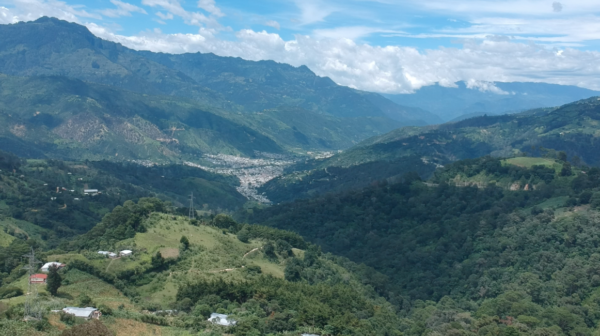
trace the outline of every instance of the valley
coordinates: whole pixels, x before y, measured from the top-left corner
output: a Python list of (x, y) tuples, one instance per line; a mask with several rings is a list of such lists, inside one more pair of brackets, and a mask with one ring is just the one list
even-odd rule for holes
[[(434, 83), (417, 73), (401, 72), (376, 80), (390, 92), (369, 92), (359, 89), (367, 77), (387, 69), (382, 62), (342, 64), (340, 56), (368, 46), (369, 32), (360, 44), (348, 38), (337, 47), (338, 62), (325, 57), (320, 61), (356, 85), (344, 86), (300, 64), (220, 56), (210, 52), (169, 53), (135, 49), (94, 35), (98, 28), (50, 17), (38, 17), (34, 21), (0, 24), (0, 336), (600, 336), (600, 92), (581, 87), (545, 83), (532, 74), (529, 82), (484, 82), (456, 75), (460, 69), (440, 71), (451, 76)], [(88, 12), (111, 17), (156, 14), (165, 30), (170, 19), (197, 23), (206, 44), (216, 36), (234, 31), (217, 25), (216, 17), (231, 20), (210, 1), (193, 2), (199, 12), (187, 12), (182, 1), (131, 4), (121, 1), (109, 2), (120, 10)], [(294, 31), (297, 41), (282, 46), (274, 33), (265, 30), (252, 38), (269, 38), (273, 48), (301, 48), (301, 44), (328, 41)], [(143, 40), (161, 36), (186, 37), (149, 29)], [(553, 63), (577, 52), (551, 50)], [(303, 24), (290, 19), (298, 29), (322, 23), (328, 16)], [(488, 48), (509, 43), (498, 37), (485, 43)], [(401, 48), (377, 47), (373, 51), (397, 54)], [(290, 32), (286, 24), (273, 22), (266, 27)], [(403, 50), (414, 57), (425, 55), (413, 47)], [(349, 34), (345, 29), (333, 32), (318, 30), (324, 34)], [(418, 66), (425, 74), (433, 64)], [(0, 7), (0, 21), (8, 7)]]
[(277, 154), (265, 153), (257, 153), (256, 157), (263, 157), (254, 159), (242, 157), (221, 154), (217, 155), (205, 155), (202, 159), (208, 163), (208, 167), (203, 165), (185, 161), (185, 165), (202, 169), (217, 174), (234, 176), (239, 179), (240, 185), (236, 188), (238, 192), (250, 200), (265, 204), (269, 204), (270, 200), (263, 195), (258, 193), (258, 189), (267, 182), (283, 174), (284, 169), (292, 165), (296, 161), (291, 157)]

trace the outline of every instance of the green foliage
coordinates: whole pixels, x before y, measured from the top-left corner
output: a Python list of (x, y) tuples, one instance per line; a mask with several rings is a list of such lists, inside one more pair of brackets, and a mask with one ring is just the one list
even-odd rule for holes
[(113, 211), (104, 216), (101, 222), (88, 232), (69, 244), (73, 248), (97, 249), (110, 247), (116, 242), (128, 238), (132, 238), (136, 232), (145, 232), (146, 229), (142, 222), (151, 212), (164, 211), (165, 207), (164, 203), (160, 200), (156, 198), (141, 198), (137, 204), (131, 201), (127, 201), (121, 206), (114, 207)]
[(180, 240), (181, 246), (182, 244), (182, 249), (185, 251), (189, 249), (190, 243), (187, 237), (186, 236), (182, 236)]
[(526, 153), (530, 156), (545, 156), (550, 150), (554, 153), (559, 152), (560, 160), (566, 162), (568, 157), (579, 157), (578, 164), (599, 165), (600, 158), (597, 154), (600, 149), (594, 135), (598, 127), (600, 101), (595, 98), (589, 98), (560, 106), (556, 108), (532, 110), (517, 114), (497, 116), (483, 116), (457, 122), (419, 128), (403, 128), (369, 139), (350, 149), (319, 163), (318, 167), (322, 169), (326, 167), (348, 167), (369, 162), (396, 161), (414, 156), (443, 165), (459, 160), (476, 158), (492, 154), (499, 156), (509, 157), (517, 153)]
[(419, 172), (420, 177), (427, 178), (436, 170), (436, 165), (422, 160), (419, 155), (410, 155), (399, 160), (387, 161), (379, 161), (356, 164), (349, 167), (330, 166), (326, 168), (318, 167), (322, 160), (315, 160), (314, 162), (300, 163), (287, 169), (288, 174), (271, 180), (259, 188), (259, 192), (265, 192), (271, 202), (278, 203), (291, 201), (298, 199), (320, 196), (329, 193), (338, 193), (354, 189), (358, 189), (381, 183), (386, 180), (395, 181), (401, 176), (409, 172)]
[(8, 286), (0, 288), (0, 299), (8, 299), (14, 297), (23, 295), (24, 291), (20, 288), (12, 286)]
[(237, 233), (237, 237), (240, 241), (244, 243), (248, 243), (250, 238), (250, 234), (248, 229), (246, 228), (244, 228)]
[(95, 305), (91, 298), (86, 294), (81, 294), (78, 298), (78, 302), (79, 306), (84, 307), (91, 307)]
[(115, 336), (102, 322), (93, 319), (85, 323), (77, 325), (69, 329), (67, 329), (61, 333), (61, 336)]
[(389, 334), (398, 329), (399, 319), (389, 310), (390, 306), (378, 306), (345, 284), (322, 284), (310, 285), (301, 282), (293, 283), (284, 280), (261, 276), (254, 281), (237, 283), (219, 280), (215, 281), (202, 281), (181, 286), (177, 294), (178, 301), (188, 298), (198, 306), (209, 307), (214, 311), (232, 314), (238, 322), (232, 330), (235, 335), (245, 335), (251, 331), (263, 334), (297, 330), (299, 326), (305, 324), (321, 328), (331, 326), (335, 334), (362, 335), (374, 335), (385, 332)]
[(154, 269), (161, 269), (163, 268), (165, 264), (165, 260), (159, 250), (152, 258), (151, 260), (151, 264)]
[[(401, 183), (375, 186), (363, 190), (259, 209), (246, 214), (249, 221), (296, 231), (312, 242), (320, 244), (324, 250), (345, 256), (373, 267), (388, 276), (366, 280), (375, 290), (396, 305), (406, 320), (401, 330), (406, 335), (488, 335), (590, 335), (600, 320), (597, 291), (600, 285), (600, 275), (596, 266), (600, 257), (595, 249), (600, 243), (596, 234), (600, 220), (596, 211), (565, 212), (543, 206), (551, 200), (568, 197), (572, 205), (596, 204), (600, 185), (600, 168), (582, 168), (585, 172), (570, 176), (561, 176), (560, 172), (545, 166), (519, 167), (489, 157), (457, 162), (436, 173), (432, 181), (426, 184), (407, 176)], [(532, 186), (529, 190), (510, 190), (491, 185), (483, 188), (455, 186), (451, 184), (456, 175), (477, 176), (483, 174), (499, 179), (525, 181)], [(285, 279), (293, 283), (311, 282), (311, 263), (319, 264), (318, 250), (312, 246), (305, 252), (304, 259), (292, 258), (286, 262)], [(369, 272), (345, 266), (355, 273), (367, 276)]]
[(58, 292), (58, 290), (62, 284), (62, 278), (58, 271), (58, 267), (54, 265), (49, 268), (49, 271), (47, 279), (47, 284), (46, 288), (51, 295), (56, 296)]

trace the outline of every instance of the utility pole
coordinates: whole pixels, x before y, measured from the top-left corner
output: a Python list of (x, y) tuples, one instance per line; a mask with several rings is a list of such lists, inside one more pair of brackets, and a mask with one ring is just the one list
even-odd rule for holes
[(23, 257), (28, 258), (28, 265), (22, 268), (28, 270), (28, 291), (26, 295), (26, 301), (24, 305), (24, 320), (27, 321), (33, 320), (36, 321), (42, 319), (42, 311), (39, 300), (38, 295), (37, 286), (31, 283), (31, 277), (37, 269), (37, 264), (40, 264), (41, 262), (35, 258), (35, 254), (32, 246), (30, 253), (23, 255)]
[(190, 200), (189, 215), (189, 219), (190, 221), (194, 219), (195, 219), (195, 212), (193, 200), (193, 191), (190, 196)]

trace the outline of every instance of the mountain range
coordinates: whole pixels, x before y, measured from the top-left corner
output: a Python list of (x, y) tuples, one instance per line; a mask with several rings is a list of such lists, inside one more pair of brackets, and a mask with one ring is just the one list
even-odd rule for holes
[[(213, 152), (251, 155), (253, 150), (273, 152), (307, 150), (333, 150), (349, 147), (366, 138), (383, 133), (404, 125), (421, 125), (439, 121), (438, 117), (417, 109), (402, 107), (374, 93), (363, 92), (337, 85), (328, 78), (318, 77), (306, 67), (295, 67), (270, 61), (256, 62), (210, 54), (194, 54), (172, 55), (133, 50), (96, 37), (85, 27), (73, 23), (45, 17), (32, 22), (0, 26), (0, 72), (13, 77), (30, 77), (37, 86), (33, 92), (58, 92), (62, 97), (49, 96), (23, 100), (18, 112), (35, 110), (42, 101), (47, 108), (56, 110), (56, 104), (66, 104), (71, 111), (73, 101), (65, 97), (66, 93), (88, 98), (84, 92), (103, 91), (103, 99), (96, 99), (106, 118), (124, 117), (142, 118), (154, 135), (141, 131), (153, 150), (164, 153), (174, 151), (161, 140), (185, 142), (181, 137), (157, 133), (157, 129), (179, 128), (197, 145), (205, 148), (197, 153)], [(176, 113), (162, 109), (161, 116), (140, 101), (162, 101), (171, 106), (183, 104), (197, 110), (203, 110), (199, 121), (189, 111), (184, 119), (173, 117)], [(77, 112), (69, 117), (54, 115), (54, 121), (44, 125), (46, 131), (61, 135), (55, 128), (81, 124), (86, 117)], [(111, 125), (114, 121), (94, 122), (120, 143), (124, 140)], [(219, 132), (234, 134), (249, 134), (254, 140), (242, 140), (251, 150), (238, 149), (239, 142)], [(18, 80), (5, 78), (5, 109), (14, 107), (8, 86)], [(131, 158), (152, 158), (139, 148), (128, 152)], [(206, 133), (221, 145), (209, 144), (210, 150), (205, 149), (206, 137), (189, 133)], [(79, 91), (56, 89), (55, 85), (82, 87)], [(128, 110), (123, 104), (133, 105), (142, 104), (140, 110)], [(212, 119), (221, 126), (206, 125), (205, 118)], [(110, 148), (110, 144), (100, 141), (99, 147)], [(37, 139), (37, 145), (44, 146), (44, 142)], [(92, 154), (106, 155), (92, 150)]]
[(410, 94), (383, 94), (386, 98), (398, 104), (420, 108), (435, 114), (444, 121), (450, 121), (454, 119), (464, 119), (463, 115), (496, 115), (520, 112), (536, 108), (551, 107), (559, 106), (567, 103), (600, 95), (600, 92), (574, 86), (560, 85), (544, 83), (520, 82), (492, 82), (476, 87), (463, 81), (454, 83), (454, 87), (446, 87), (439, 84), (423, 87)]
[(298, 198), (304, 198), (325, 193), (365, 187), (377, 180), (391, 180), (411, 171), (419, 173), (423, 178), (427, 178), (438, 168), (458, 160), (478, 158), (483, 156), (510, 157), (523, 155), (557, 157), (559, 151), (564, 151), (573, 163), (597, 166), (600, 162), (599, 149), (600, 101), (598, 96), (557, 107), (536, 109), (510, 115), (475, 117), (456, 122), (422, 127), (404, 127), (380, 136), (373, 137), (341, 153), (326, 159), (304, 161), (288, 169), (287, 174), (266, 183), (260, 190), (275, 202), (289, 201)]

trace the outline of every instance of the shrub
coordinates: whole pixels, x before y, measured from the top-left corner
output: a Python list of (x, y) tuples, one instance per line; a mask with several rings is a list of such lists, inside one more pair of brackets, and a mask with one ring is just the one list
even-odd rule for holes
[(13, 286), (9, 286), (4, 288), (0, 289), (0, 299), (6, 299), (14, 297), (23, 295), (24, 294), (22, 289)]

